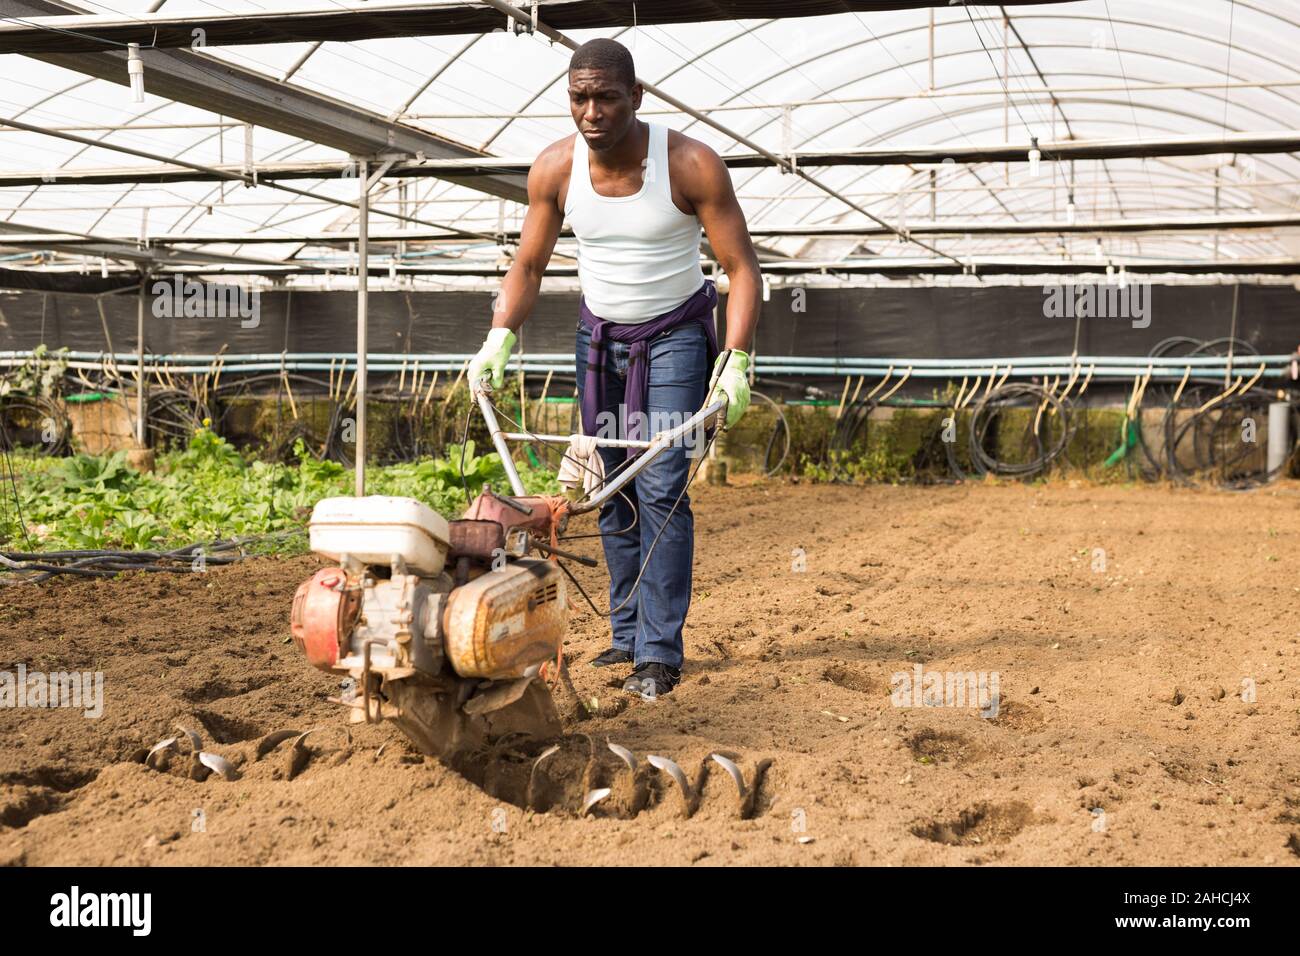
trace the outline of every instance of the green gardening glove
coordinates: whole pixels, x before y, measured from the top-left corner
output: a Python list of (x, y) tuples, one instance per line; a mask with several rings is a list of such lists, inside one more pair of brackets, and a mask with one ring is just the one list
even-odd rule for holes
[(482, 347), (470, 362), (468, 369), (469, 383), (472, 389), (485, 375), (490, 375), (492, 389), (500, 389), (503, 385), (505, 368), (516, 339), (515, 335), (509, 328), (495, 327), (490, 330)]
[(706, 404), (711, 404), (720, 398), (725, 397), (727, 401), (725, 430), (731, 428), (740, 420), (750, 403), (750, 390), (747, 373), (750, 365), (750, 356), (740, 349), (733, 349), (728, 353), (720, 354), (715, 362), (714, 373), (717, 374), (720, 363), (725, 361), (713, 392)]

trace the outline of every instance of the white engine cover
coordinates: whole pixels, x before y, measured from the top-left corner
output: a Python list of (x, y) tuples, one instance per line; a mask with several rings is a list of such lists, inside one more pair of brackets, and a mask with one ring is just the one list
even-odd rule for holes
[(310, 547), (314, 552), (337, 562), (345, 554), (365, 564), (389, 565), (395, 556), (400, 557), (410, 571), (425, 576), (436, 576), (442, 572), (450, 545), (450, 533), (447, 521), (422, 502), (412, 498), (385, 496), (339, 497), (323, 499), (315, 505), (309, 524)]

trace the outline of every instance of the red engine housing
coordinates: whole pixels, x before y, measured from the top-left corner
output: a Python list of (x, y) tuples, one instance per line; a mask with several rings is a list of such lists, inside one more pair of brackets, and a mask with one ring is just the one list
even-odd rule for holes
[(313, 666), (325, 670), (333, 669), (338, 663), (345, 640), (355, 626), (361, 606), (361, 591), (347, 588), (347, 573), (339, 567), (328, 567), (320, 570), (297, 588), (293, 603), (291, 617), (291, 631), (295, 644)]

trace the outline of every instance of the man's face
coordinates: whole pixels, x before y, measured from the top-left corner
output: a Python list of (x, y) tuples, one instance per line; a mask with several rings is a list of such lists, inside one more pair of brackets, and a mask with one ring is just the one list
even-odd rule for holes
[(642, 99), (642, 88), (639, 83), (629, 88), (607, 71), (583, 68), (569, 73), (569, 92), (571, 113), (578, 129), (590, 148), (597, 151), (607, 150), (618, 144), (631, 128)]

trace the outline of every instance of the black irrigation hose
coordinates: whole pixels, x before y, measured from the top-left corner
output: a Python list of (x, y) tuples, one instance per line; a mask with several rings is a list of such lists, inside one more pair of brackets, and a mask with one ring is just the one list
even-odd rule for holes
[[(751, 401), (758, 398), (771, 406), (776, 416), (772, 432), (766, 444), (763, 463), (765, 477), (770, 477), (779, 472), (788, 457), (791, 446), (791, 437), (788, 422), (779, 405), (767, 395), (756, 391), (751, 391)], [(778, 446), (780, 442), (781, 452), (773, 464), (773, 452)]]
[[(1067, 448), (1074, 430), (1071, 406), (1041, 386), (1028, 383), (1012, 383), (996, 388), (978, 402), (971, 414), (969, 452), (975, 470), (979, 475), (990, 474), (1002, 477), (1028, 478), (1046, 470)], [(1035, 431), (1033, 419), (1027, 422), (1021, 445), (1022, 452), (1033, 455), (1028, 460), (1020, 462), (1003, 461), (984, 449), (992, 427), (1004, 410), (1014, 407), (1032, 410), (1039, 427)], [(1060, 422), (1059, 435), (1054, 443), (1044, 448), (1042, 431), (1053, 419)]]
[[(29, 548), (33, 545), (23, 512), (21, 495), (17, 483), (16, 473), (11, 455), (8, 449), (8, 438), (3, 419), (0, 418), (0, 450), (0, 454), (6, 467), (6, 475), (0, 478), (0, 498), (5, 501), (5, 511), (8, 511), (8, 498), (11, 491), (18, 525)], [(7, 483), (2, 479), (7, 478)]]
[[(1300, 434), (1300, 408), (1293, 402), (1290, 407), (1290, 430), (1293, 437), (1291, 452), (1278, 467), (1242, 474), (1234, 474), (1236, 467), (1254, 455), (1267, 452), (1266, 441), (1245, 442), (1241, 439), (1246, 418), (1267, 421), (1268, 407), (1275, 398), (1268, 390), (1254, 389), (1243, 395), (1235, 395), (1202, 410), (1200, 406), (1217, 393), (1217, 385), (1191, 391), (1198, 410), (1176, 424), (1177, 408), (1171, 404), (1164, 420), (1166, 443), (1166, 470), (1169, 477), (1185, 485), (1192, 484), (1196, 475), (1217, 472), (1220, 485), (1231, 490), (1244, 490), (1257, 487), (1287, 472), (1296, 455), (1296, 436)], [(1186, 440), (1190, 435), (1191, 455), (1194, 468), (1190, 469), (1178, 460), (1180, 448), (1186, 454)], [(1228, 448), (1236, 448), (1235, 454), (1226, 454)]]
[(839, 415), (827, 444), (825, 459), (830, 466), (831, 481), (841, 481), (841, 465), (847, 455), (861, 440), (865, 445), (869, 435), (869, 419), (878, 404), (870, 398), (852, 400)]
[[(1027, 383), (1010, 383), (986, 393), (970, 412), (968, 435), (969, 454), (975, 475), (991, 474), (1003, 477), (1029, 478), (1045, 470), (1067, 449), (1075, 428), (1072, 404), (1061, 400), (1041, 386)], [(1008, 408), (1021, 407), (1037, 412), (1039, 405), (1046, 405), (1039, 420), (1039, 433), (1048, 423), (1060, 422), (1060, 434), (1049, 447), (1044, 448), (1044, 436), (1034, 432), (1032, 419), (1026, 425), (1021, 446), (1023, 461), (1002, 461), (986, 449), (991, 434), (995, 434), (1001, 413)], [(833, 480), (840, 480), (841, 463), (845, 453), (867, 440), (870, 427), (870, 416), (880, 404), (873, 398), (862, 398), (849, 403), (839, 417), (827, 446), (827, 458)], [(971, 477), (958, 461), (956, 442), (943, 441), (945, 458), (954, 479), (963, 480)], [(958, 411), (949, 406), (955, 429), (959, 416)]]
[[(1173, 425), (1178, 409), (1173, 407), (1173, 399), (1178, 387), (1172, 383), (1152, 384), (1142, 398), (1144, 408), (1149, 397), (1153, 407), (1163, 407), (1166, 411), (1160, 423), (1165, 452), (1163, 461), (1156, 455), (1148, 442), (1141, 408), (1137, 409), (1136, 428), (1136, 440), (1148, 467), (1139, 466), (1142, 477), (1148, 480), (1155, 480), (1167, 476), (1176, 480), (1185, 480), (1185, 475), (1178, 470), (1177, 463), (1170, 463), (1170, 451), (1173, 447)], [(1230, 349), (1234, 356), (1258, 356), (1258, 350), (1252, 343), (1237, 337), (1222, 337), (1210, 340), (1199, 340), (1186, 336), (1172, 336), (1161, 341), (1149, 351), (1148, 358), (1172, 357), (1176, 353), (1186, 357), (1212, 355), (1217, 356), (1227, 355)], [(1215, 384), (1201, 379), (1188, 379), (1194, 393), (1197, 386)], [(1212, 395), (1205, 395), (1195, 402), (1196, 408)], [(1130, 460), (1128, 467), (1133, 468)]]
[(237, 563), (246, 557), (245, 545), (303, 534), (299, 529), (263, 535), (193, 544), (169, 551), (87, 550), (72, 550), (45, 552), (0, 552), (0, 574), (11, 573), (21, 576), (16, 580), (0, 580), (0, 586), (41, 583), (59, 574), (87, 577), (111, 577), (124, 571), (140, 571), (156, 573), (177, 573), (192, 572), (195, 559), (201, 559), (205, 566), (222, 566)]
[[(765, 476), (770, 477), (779, 471), (789, 453), (790, 439), (788, 424), (782, 415), (774, 424), (773, 430), (766, 445), (763, 462)], [(784, 440), (783, 450), (775, 465), (772, 461), (773, 450), (778, 440)]]
[[(11, 393), (0, 400), (0, 449), (11, 451), (18, 447), (39, 449), (42, 455), (61, 456), (68, 450), (71, 427), (61, 404), (56, 398), (19, 393)], [(47, 432), (52, 426), (54, 430), (52, 435)]]
[(959, 410), (954, 406), (950, 407), (954, 441), (945, 441), (940, 433), (940, 440), (944, 448), (948, 465), (954, 479), (960, 481), (964, 480), (969, 477), (959, 464), (956, 453), (956, 443), (957, 426), (959, 419)]
[(224, 434), (227, 420), (237, 401), (252, 396), (259, 386), (275, 386), (279, 388), (287, 382), (296, 395), (306, 398), (318, 398), (326, 394), (327, 382), (302, 373), (287, 372), (283, 375), (277, 372), (269, 372), (237, 377), (220, 382), (209, 391), (213, 404), (211, 417), (214, 431), (219, 434)]
[(211, 410), (205, 401), (190, 392), (177, 389), (151, 390), (147, 397), (146, 424), (150, 446), (161, 450), (170, 443), (184, 445), (196, 431), (212, 420)]
[[(349, 412), (355, 415), (349, 403), (340, 400), (333, 407), (329, 423), (327, 427), (327, 435), (323, 453), (325, 458), (339, 463), (349, 468), (353, 466), (354, 460), (352, 455), (347, 449), (348, 442), (343, 440), (342, 431)], [(352, 418), (352, 427), (355, 428), (355, 418)]]

